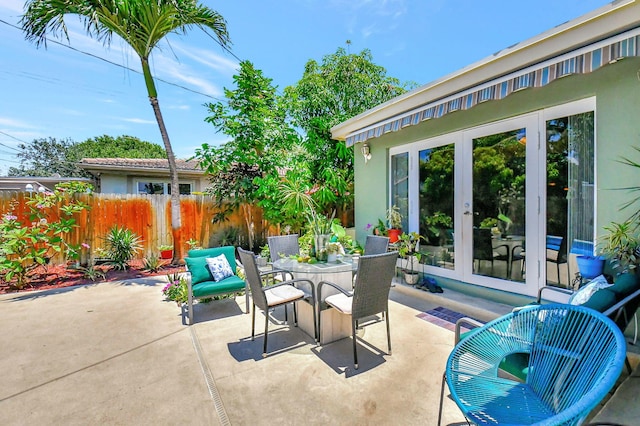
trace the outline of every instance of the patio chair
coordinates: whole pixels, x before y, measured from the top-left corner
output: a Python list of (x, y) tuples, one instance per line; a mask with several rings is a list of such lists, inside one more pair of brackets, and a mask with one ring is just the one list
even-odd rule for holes
[(312, 305), (314, 328), (314, 339), (317, 339), (317, 332), (315, 312), (315, 286), (310, 280), (304, 279), (296, 279), (279, 282), (265, 287), (262, 284), (262, 275), (257, 266), (254, 253), (238, 248), (238, 252), (246, 274), (246, 280), (251, 291), (252, 301), (252, 322), (251, 339), (254, 340), (255, 336), (255, 320), (256, 306), (264, 312), (265, 316), (265, 325), (263, 349), (263, 357), (267, 357), (267, 346), (269, 315), (269, 309), (279, 306), (285, 305), (285, 313), (287, 304), (293, 304), (294, 316), (294, 323), (297, 327), (297, 314), (295, 302), (307, 300)]
[[(482, 228), (474, 228), (473, 233), (473, 259), (478, 261), (478, 272), (479, 270), (481, 261), (491, 261), (491, 273), (493, 274), (494, 261), (503, 261), (507, 264), (506, 278), (510, 278), (510, 250), (508, 244), (503, 244), (494, 246), (491, 231), (490, 229)], [(504, 249), (504, 253), (499, 252)]]
[(382, 254), (387, 252), (389, 243), (389, 237), (382, 236), (368, 235), (366, 239), (364, 250), (364, 255), (369, 255)]
[[(441, 389), (439, 424), (441, 420), (445, 381), (450, 389), (452, 398), (468, 420), (476, 424), (558, 424), (569, 425), (580, 424), (607, 394), (618, 378), (625, 362), (626, 344), (623, 335), (613, 321), (593, 309), (565, 304), (552, 304), (526, 307), (499, 318), (471, 332), (457, 344), (449, 356)], [(498, 368), (504, 357), (516, 353), (529, 354), (528, 374), (524, 383), (498, 376)]]
[[(556, 264), (558, 284), (561, 285), (560, 270), (560, 264), (567, 264), (568, 260), (567, 255), (567, 244), (566, 237), (547, 235), (546, 240), (546, 261), (552, 263)], [(567, 267), (567, 287), (569, 287), (571, 283), (569, 271)]]
[[(220, 247), (203, 249), (195, 249), (189, 250), (188, 255), (185, 259), (188, 297), (187, 303), (188, 311), (189, 325), (193, 325), (193, 300), (234, 293), (240, 293), (244, 291), (245, 297), (246, 313), (249, 313), (249, 292), (245, 281), (236, 275), (237, 269), (234, 246), (224, 246)], [(232, 274), (216, 281), (208, 265), (208, 260), (219, 256), (224, 255), (231, 269)]]
[(268, 237), (267, 241), (269, 248), (271, 260), (273, 263), (283, 257), (287, 257), (291, 255), (300, 255), (300, 248), (297, 234), (290, 234), (292, 235), (272, 236)]
[[(354, 367), (358, 370), (358, 364), (356, 344), (356, 330), (359, 320), (382, 313), (385, 318), (387, 331), (388, 354), (391, 355), (391, 346), (388, 307), (388, 298), (392, 279), (395, 274), (395, 269), (398, 253), (396, 251), (382, 254), (362, 256), (359, 261), (354, 291), (348, 291), (333, 283), (322, 280), (318, 285), (318, 333), (321, 337), (321, 326), (322, 310), (333, 308), (339, 313), (351, 316), (354, 363)], [(323, 287), (329, 287), (338, 291), (324, 298)]]

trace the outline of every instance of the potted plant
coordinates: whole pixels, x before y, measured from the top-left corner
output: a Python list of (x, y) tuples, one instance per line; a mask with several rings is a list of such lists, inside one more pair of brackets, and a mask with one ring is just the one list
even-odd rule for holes
[(608, 233), (601, 238), (600, 249), (600, 253), (608, 259), (612, 268), (618, 275), (629, 272), (634, 272), (640, 260), (640, 235), (638, 235), (638, 226), (632, 218), (621, 223), (613, 222), (604, 228)]
[(173, 257), (173, 246), (169, 245), (161, 245), (157, 248), (160, 252), (160, 258), (163, 259), (172, 259)]
[(410, 260), (410, 268), (404, 268), (403, 270), (405, 282), (411, 285), (415, 285), (419, 279), (419, 272), (414, 271), (414, 260), (420, 262), (422, 254), (416, 250), (419, 242), (423, 237), (416, 232), (415, 232), (401, 234), (397, 243), (399, 256), (403, 259)]
[(402, 216), (399, 209), (396, 205), (392, 205), (387, 211), (386, 216), (387, 221), (389, 225), (388, 234), (390, 243), (396, 243), (402, 233)]
[(337, 255), (343, 252), (343, 248), (341, 244), (338, 242), (329, 242), (326, 246), (327, 258), (327, 262), (331, 263), (335, 263), (337, 260)]
[(260, 252), (256, 258), (257, 265), (261, 267), (266, 266), (268, 259), (270, 259), (270, 251), (269, 246), (270, 245), (266, 244), (265, 245), (261, 247), (261, 251)]

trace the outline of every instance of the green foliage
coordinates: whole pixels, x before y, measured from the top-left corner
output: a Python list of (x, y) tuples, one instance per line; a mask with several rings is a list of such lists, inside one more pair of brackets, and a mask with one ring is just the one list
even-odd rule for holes
[(79, 246), (70, 244), (67, 240), (69, 232), (77, 226), (76, 219), (77, 214), (89, 208), (87, 204), (78, 199), (77, 194), (83, 194), (93, 187), (85, 183), (73, 182), (67, 182), (56, 185), (54, 192), (35, 193), (25, 202), (29, 212), (29, 221), (20, 222), (15, 214), (17, 206), (17, 200), (12, 200), (10, 210), (3, 214), (0, 220), (0, 277), (12, 287), (19, 289), (23, 288), (29, 281), (29, 275), (32, 270), (39, 265), (45, 265), (54, 254), (61, 253), (71, 259), (78, 259), (81, 247), (88, 248), (86, 244)]
[(116, 137), (105, 135), (87, 139), (86, 141), (72, 145), (71, 151), (76, 159), (89, 158), (151, 158), (166, 159), (167, 155), (165, 149), (159, 145), (151, 142), (143, 141), (136, 137), (124, 135)]
[[(260, 186), (274, 186), (270, 189), (264, 188), (263, 192), (277, 192), (279, 172), (286, 164), (287, 154), (298, 141), (298, 137), (294, 129), (287, 123), (285, 111), (282, 107), (271, 79), (267, 78), (248, 61), (242, 61), (240, 65), (240, 73), (234, 76), (235, 90), (224, 89), (227, 102), (211, 103), (207, 105), (210, 115), (206, 120), (215, 126), (217, 130), (230, 137), (229, 141), (218, 147), (211, 146), (207, 144), (196, 150), (196, 157), (205, 171), (209, 174), (211, 185), (206, 192), (214, 198), (220, 212), (213, 220), (219, 222), (227, 218), (230, 213), (237, 210), (240, 206), (256, 204), (261, 200)], [(243, 213), (251, 247), (253, 242), (251, 209), (244, 209)]]
[(600, 252), (609, 259), (611, 267), (620, 274), (636, 269), (640, 258), (640, 236), (638, 232), (638, 224), (631, 220), (628, 220), (622, 223), (613, 222), (604, 228), (607, 233), (601, 238), (600, 245)]
[(51, 176), (57, 173), (61, 176), (68, 177), (90, 177), (90, 175), (78, 167), (76, 163), (81, 159), (73, 149), (75, 143), (70, 139), (63, 139), (59, 140), (50, 137), (46, 138), (34, 139), (31, 143), (17, 145), (19, 150), (17, 157), (20, 162), (19, 168), (11, 167), (8, 171), (8, 176)]
[(129, 265), (129, 261), (133, 259), (136, 254), (142, 249), (142, 242), (141, 237), (135, 234), (132, 230), (117, 226), (112, 227), (104, 238), (105, 242), (105, 250), (107, 251), (110, 264), (117, 269), (125, 270)]
[(309, 180), (308, 187), (314, 190), (313, 197), (322, 211), (340, 210), (352, 204), (353, 186), (353, 148), (347, 148), (343, 141), (335, 141), (331, 139), (330, 131), (331, 127), (397, 96), (403, 93), (407, 84), (403, 85), (396, 79), (387, 76), (384, 68), (374, 64), (370, 51), (365, 50), (358, 54), (347, 54), (344, 48), (339, 48), (335, 53), (325, 56), (321, 65), (314, 60), (307, 61), (302, 79), (294, 86), (285, 88), (286, 105), (294, 124), (304, 130), (306, 137), (303, 141)]
[(57, 140), (53, 138), (34, 139), (31, 143), (17, 145), (20, 151), (17, 156), (21, 163), (18, 168), (11, 167), (8, 172), (9, 176), (51, 176), (55, 174), (65, 177), (93, 177), (76, 164), (84, 158), (166, 158), (166, 151), (158, 145), (130, 136), (119, 136), (115, 138), (105, 135), (77, 143), (69, 139)]
[(179, 304), (186, 303), (188, 300), (188, 289), (186, 280), (175, 273), (175, 275), (168, 275), (169, 282), (162, 290), (163, 295), (169, 300), (175, 301)]
[(104, 271), (98, 268), (93, 265), (90, 265), (86, 267), (79, 267), (78, 270), (82, 272), (84, 277), (89, 279), (94, 282), (97, 280), (105, 279), (106, 275)]
[(150, 256), (152, 257), (147, 257), (143, 258), (143, 269), (152, 272), (156, 272), (160, 270), (164, 267), (165, 263), (165, 262), (161, 260), (158, 256)]
[(396, 205), (392, 205), (386, 212), (386, 219), (388, 223), (390, 228), (395, 229), (402, 229), (402, 216), (399, 209)]

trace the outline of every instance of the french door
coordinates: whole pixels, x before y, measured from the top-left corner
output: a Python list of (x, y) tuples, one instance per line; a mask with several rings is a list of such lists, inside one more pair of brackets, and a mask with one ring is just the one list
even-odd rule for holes
[(449, 277), (473, 284), (533, 296), (540, 286), (548, 284), (568, 287), (576, 271), (571, 264), (571, 253), (583, 254), (593, 250), (595, 215), (595, 98), (560, 106), (390, 149), (391, 193), (392, 203), (400, 206), (405, 217), (405, 229), (420, 232), (425, 238), (421, 245), (423, 270), (431, 274)]

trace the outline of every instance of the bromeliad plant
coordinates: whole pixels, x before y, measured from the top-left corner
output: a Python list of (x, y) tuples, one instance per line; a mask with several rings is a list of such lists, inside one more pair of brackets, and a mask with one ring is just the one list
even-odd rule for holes
[(92, 188), (90, 184), (79, 182), (66, 182), (56, 185), (53, 192), (34, 193), (26, 201), (26, 205), (29, 211), (29, 220), (20, 220), (16, 213), (18, 204), (17, 200), (12, 201), (9, 211), (0, 216), (0, 278), (9, 284), (10, 288), (21, 289), (29, 283), (31, 273), (38, 265), (46, 265), (53, 256), (60, 253), (68, 260), (78, 260), (82, 248), (89, 248), (86, 244), (72, 245), (68, 240), (69, 234), (73, 228), (78, 226), (76, 218), (80, 212), (89, 209), (88, 205), (80, 200), (77, 195), (91, 192)]

